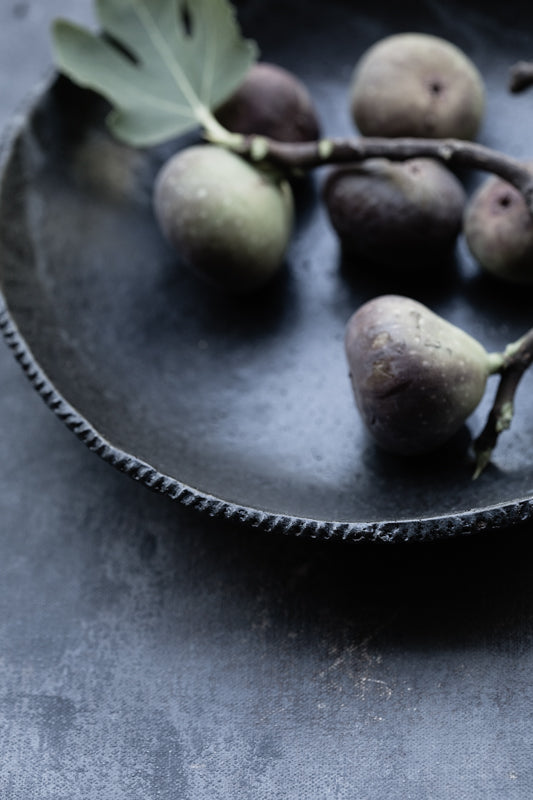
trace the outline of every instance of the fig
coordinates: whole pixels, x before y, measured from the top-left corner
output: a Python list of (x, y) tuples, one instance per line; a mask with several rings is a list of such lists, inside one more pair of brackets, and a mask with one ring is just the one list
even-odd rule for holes
[(334, 169), (329, 175), (324, 185), (323, 194), (330, 221), (340, 240), (343, 250), (349, 257), (356, 256), (391, 269), (413, 272), (427, 267), (429, 262), (442, 262), (450, 257), (461, 229), (466, 196), (461, 183), (448, 169), (435, 160), (423, 158), (394, 162), (381, 158)]
[(270, 172), (261, 171), (234, 153), (215, 145), (202, 144), (189, 147), (177, 153), (163, 166), (156, 179), (154, 193), (154, 212), (163, 233), (197, 275), (212, 285), (237, 293), (252, 291), (266, 283), (282, 266), (292, 227), (293, 213), (292, 193), (287, 181)]
[(453, 44), (439, 37), (420, 33), (402, 33), (386, 37), (369, 48), (356, 65), (350, 86), (350, 106), (353, 119), (361, 134), (368, 136), (401, 137), (417, 137), (474, 139), (478, 131), (484, 111), (484, 87), (481, 75), (469, 57)]
[(473, 195), (467, 206), (464, 217), (464, 233), (467, 246), (474, 257), (487, 272), (511, 283), (527, 285), (533, 284), (533, 218), (521, 193), (501, 178), (491, 177), (485, 181)]
[(310, 141), (318, 139), (320, 134), (318, 117), (311, 96), (303, 83), (289, 71), (279, 66), (265, 62), (258, 62), (251, 67), (243, 83), (227, 101), (217, 109), (215, 116), (227, 130), (248, 135), (259, 134), (279, 141), (292, 142)]
[(497, 370), (501, 363), (496, 355), (490, 355), (476, 339), (413, 299), (397, 295), (382, 295), (367, 302), (354, 313), (347, 324), (345, 344), (355, 402), (367, 429), (381, 448), (393, 453), (413, 455), (431, 452), (441, 446), (455, 434), (478, 405), (484, 393), (488, 376)]

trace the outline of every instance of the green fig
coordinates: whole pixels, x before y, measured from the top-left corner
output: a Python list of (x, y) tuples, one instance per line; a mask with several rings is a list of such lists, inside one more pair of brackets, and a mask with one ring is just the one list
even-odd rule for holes
[(387, 451), (408, 455), (427, 453), (441, 446), (455, 434), (478, 405), (484, 393), (488, 376), (501, 365), (501, 357), (489, 354), (476, 339), (414, 300), (403, 296), (383, 295), (367, 302), (352, 315), (346, 327), (345, 346), (355, 401), (366, 427), (379, 445)]
[(310, 141), (318, 139), (320, 134), (318, 117), (311, 97), (305, 85), (294, 74), (279, 66), (264, 62), (258, 62), (251, 67), (244, 81), (236, 91), (216, 112), (217, 119), (224, 127), (233, 132), (245, 134), (259, 134), (279, 141), (292, 142)]
[(344, 252), (349, 256), (359, 256), (370, 262), (397, 270), (413, 272), (422, 269), (426, 272), (428, 263), (444, 262), (451, 256), (461, 227), (466, 197), (462, 184), (448, 169), (435, 160), (424, 158), (411, 159), (403, 162), (394, 162), (382, 158), (335, 169), (330, 173), (325, 183), (323, 194), (331, 223), (339, 237)]
[(350, 91), (350, 105), (353, 118), (360, 132), (365, 136), (416, 137), (474, 139), (478, 131), (484, 111), (484, 87), (481, 75), (471, 60), (455, 45), (439, 37), (418, 33), (402, 33), (389, 36), (376, 43), (361, 57), (353, 73)]
[(293, 212), (292, 194), (288, 182), (267, 172), (259, 170), (237, 155), (214, 145), (195, 145), (179, 152), (165, 164), (156, 179), (154, 194), (155, 215), (165, 236), (196, 274), (212, 285), (236, 293), (252, 291), (266, 283), (281, 268), (292, 230)]
[(521, 193), (511, 185), (498, 177), (491, 177), (484, 182), (472, 197), (467, 206), (464, 217), (464, 232), (467, 245), (473, 256), (488, 273), (511, 283), (527, 285), (533, 284), (533, 218)]

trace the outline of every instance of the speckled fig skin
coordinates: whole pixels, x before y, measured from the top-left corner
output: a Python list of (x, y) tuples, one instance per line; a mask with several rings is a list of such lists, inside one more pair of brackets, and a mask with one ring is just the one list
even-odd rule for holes
[(220, 123), (230, 131), (245, 134), (259, 134), (279, 141), (292, 142), (311, 141), (319, 138), (320, 132), (318, 117), (311, 96), (303, 83), (290, 72), (276, 65), (265, 62), (258, 62), (251, 67), (242, 85), (216, 112), (216, 116)]
[(376, 264), (386, 266), (390, 271), (413, 272), (423, 270), (427, 272), (430, 265), (449, 259), (461, 230), (466, 197), (462, 184), (449, 170), (434, 160), (421, 158), (400, 162), (392, 162), (385, 159), (372, 159), (365, 162), (335, 169), (329, 175), (322, 190), (331, 223), (339, 238), (344, 252), (350, 258), (357, 256)]
[[(525, 285), (533, 285), (533, 218), (527, 207), (522, 194), (511, 185), (499, 178), (491, 177), (484, 182), (474, 194), (467, 206), (464, 217), (464, 232), (467, 245), (472, 254), (481, 266), (489, 273), (508, 282)], [(528, 164), (529, 168), (533, 169), (533, 164)]]
[(391, 137), (412, 136), (417, 137), (475, 139), (484, 113), (485, 95), (482, 77), (472, 61), (456, 46), (442, 38), (420, 33), (403, 33), (393, 35), (379, 41), (362, 56), (353, 73), (350, 90), (350, 109), (355, 123), (362, 135)]
[(456, 433), (481, 400), (491, 368), (490, 357), (480, 343), (418, 302), (406, 297), (384, 294), (368, 302), (359, 308), (348, 322), (345, 339), (346, 351), (356, 404), (369, 431), (380, 446), (389, 452), (412, 455), (430, 452), (442, 445)]
[(157, 177), (154, 192), (154, 211), (163, 233), (192, 269), (204, 280), (227, 291), (237, 293), (253, 291), (267, 282), (281, 267), (292, 230), (293, 212), (292, 193), (287, 182), (260, 171), (238, 156), (220, 147), (205, 144), (193, 146), (179, 152), (166, 163)]

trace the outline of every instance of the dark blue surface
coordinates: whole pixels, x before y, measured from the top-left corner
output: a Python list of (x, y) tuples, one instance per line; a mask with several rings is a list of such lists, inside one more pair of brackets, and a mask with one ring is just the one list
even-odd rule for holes
[[(6, 347), (0, 346), (0, 798), (8, 800), (257, 800), (265, 798), (355, 800), (528, 800), (532, 795), (533, 649), (532, 526), (423, 545), (341, 546), (269, 535), (206, 519), (142, 488), (92, 455), (57, 421), (31, 388)], [(89, 20), (89, 3), (48, 0), (46, 4), (5, 2), (0, 8), (0, 118), (3, 126), (49, 64), (47, 22), (58, 13)]]

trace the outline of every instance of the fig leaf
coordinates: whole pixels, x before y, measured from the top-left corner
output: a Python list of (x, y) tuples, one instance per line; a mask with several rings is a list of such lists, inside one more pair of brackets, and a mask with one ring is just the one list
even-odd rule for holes
[(54, 58), (58, 69), (76, 83), (103, 95), (113, 106), (107, 121), (115, 137), (132, 146), (150, 146), (165, 141), (201, 125), (208, 127), (212, 119), (211, 111), (232, 94), (258, 56), (255, 42), (243, 38), (232, 5), (226, 0), (95, 0), (95, 11), (102, 31), (94, 33), (62, 18), (54, 22), (52, 33)]

